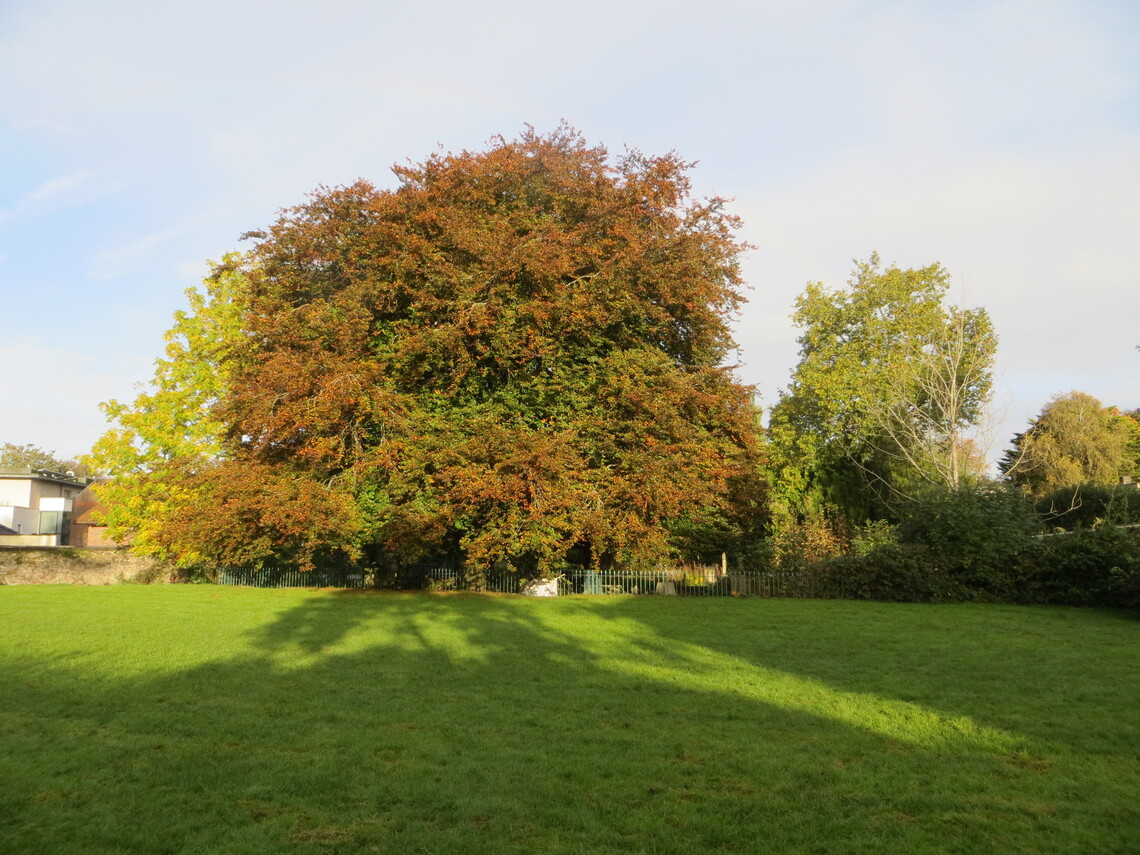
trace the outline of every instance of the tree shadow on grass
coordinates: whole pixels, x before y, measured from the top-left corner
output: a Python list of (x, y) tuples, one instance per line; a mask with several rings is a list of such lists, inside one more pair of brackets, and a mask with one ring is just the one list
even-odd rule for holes
[[(1070, 851), (1105, 818), (1091, 811), (1071, 817), (1034, 770), (1009, 765), (1001, 732), (923, 742), (921, 729), (897, 733), (842, 711), (876, 696), (779, 669), (771, 650), (744, 645), (721, 627), (725, 613), (693, 614), (689, 603), (590, 600), (547, 602), (492, 597), (343, 594), (307, 597), (251, 631), (242, 655), (200, 661), (180, 672), (128, 681), (13, 654), (0, 657), (0, 684), (13, 689), (4, 707), (5, 751), (0, 754), (0, 850), (59, 852), (648, 852)], [(957, 728), (955, 721), (915, 706), (932, 727)], [(1111, 851), (1128, 838), (1111, 829), (1097, 851)]]
[[(1140, 670), (1134, 666), (1134, 651), (1140, 640), (1137, 626), (1117, 612), (1067, 608), (960, 604), (921, 605), (865, 602), (772, 600), (761, 602), (678, 601), (656, 604), (625, 598), (614, 610), (645, 626), (648, 635), (664, 645), (690, 645), (817, 682), (832, 689), (901, 702), (943, 717), (1015, 736), (1041, 750), (1053, 749), (1085, 754), (1118, 751), (1120, 734), (1140, 731)], [(1080, 710), (1093, 711), (1112, 720), (1109, 728), (1093, 727)], [(688, 612), (677, 620), (677, 610)]]

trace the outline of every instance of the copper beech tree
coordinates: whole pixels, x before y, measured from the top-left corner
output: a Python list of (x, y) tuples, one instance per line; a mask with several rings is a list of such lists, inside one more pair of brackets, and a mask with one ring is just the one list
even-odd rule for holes
[(731, 541), (761, 494), (750, 390), (723, 363), (734, 345), (727, 321), (742, 300), (736, 220), (718, 199), (692, 199), (687, 164), (674, 155), (609, 157), (565, 125), (547, 136), (528, 131), (515, 140), (494, 139), (486, 151), (436, 154), (417, 165), (397, 166), (398, 187), (381, 190), (366, 182), (319, 191), (260, 233), (240, 262), (244, 284), (240, 331), (225, 349), (227, 386), (211, 413), (223, 427), (220, 454), (180, 475), (195, 502), (166, 517), (163, 536), (170, 554), (233, 562), (293, 561), (309, 567), (318, 557), (339, 552), (369, 561), (391, 556), (445, 560), (470, 569), (505, 564), (527, 575), (549, 575), (570, 555), (595, 567), (629, 565)]

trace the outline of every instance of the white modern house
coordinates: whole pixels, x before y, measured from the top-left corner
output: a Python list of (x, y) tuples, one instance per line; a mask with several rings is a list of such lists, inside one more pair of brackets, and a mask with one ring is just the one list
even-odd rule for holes
[(70, 541), (71, 519), (75, 500), (88, 484), (87, 479), (77, 477), (72, 473), (61, 473), (43, 469), (0, 469), (0, 545), (43, 546), (67, 545)]

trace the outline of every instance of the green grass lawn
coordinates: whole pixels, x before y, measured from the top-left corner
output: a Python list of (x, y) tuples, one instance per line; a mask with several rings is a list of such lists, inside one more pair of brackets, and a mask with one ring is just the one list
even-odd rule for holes
[(7, 853), (680, 853), (1134, 853), (1140, 846), (1140, 620), (1124, 613), (1058, 608), (616, 597), (548, 600), (474, 595), (406, 595), (178, 586), (0, 587), (0, 852)]

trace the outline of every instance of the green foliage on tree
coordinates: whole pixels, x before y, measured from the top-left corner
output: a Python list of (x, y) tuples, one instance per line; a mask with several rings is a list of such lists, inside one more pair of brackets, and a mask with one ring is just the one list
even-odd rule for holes
[(1124, 458), (1121, 475), (1129, 476), (1135, 482), (1140, 482), (1140, 408), (1130, 411), (1118, 412), (1116, 420), (1121, 424), (1128, 437), (1124, 451)]
[(1086, 484), (1105, 485), (1116, 483), (1122, 475), (1133, 476), (1140, 466), (1136, 457), (1138, 426), (1133, 414), (1122, 413), (1113, 407), (1106, 407), (1096, 398), (1085, 393), (1075, 391), (1052, 398), (1025, 431), (1015, 436), (998, 467), (1008, 480), (1021, 486), (1038, 499), (1062, 489)]
[(774, 491), (790, 523), (829, 508), (855, 522), (895, 514), (900, 501), (935, 485), (957, 490), (980, 472), (983, 461), (970, 433), (982, 419), (990, 396), (996, 339), (986, 310), (944, 306), (950, 276), (938, 263), (919, 269), (882, 268), (876, 254), (866, 262), (858, 262), (847, 289), (829, 290), (821, 283), (810, 283), (797, 301), (793, 321), (800, 329), (800, 359), (790, 384), (771, 413), (770, 433)]
[[(288, 560), (304, 565), (336, 553), (378, 561), (390, 555), (443, 559), (474, 569), (505, 563), (531, 576), (552, 573), (570, 553), (595, 566), (637, 563), (727, 542), (749, 525), (733, 496), (761, 496), (750, 392), (722, 363), (733, 346), (728, 320), (741, 300), (736, 222), (719, 199), (691, 199), (686, 164), (675, 155), (610, 157), (565, 126), (547, 137), (529, 131), (513, 142), (497, 138), (487, 151), (435, 154), (420, 164), (395, 167), (399, 187), (382, 191), (365, 182), (318, 192), (255, 237), (256, 244), (236, 267), (242, 285), (221, 335), (206, 336), (205, 358), (191, 343), (186, 328), (216, 308), (209, 301), (179, 320), (184, 350), (160, 364), (161, 406), (147, 399), (108, 411), (130, 430), (114, 448), (160, 447), (144, 464), (146, 482), (169, 488), (172, 497), (149, 536), (176, 557), (246, 563)], [(185, 448), (161, 452), (171, 423), (150, 413), (168, 407), (201, 415), (202, 429)], [(201, 385), (197, 366), (212, 367), (220, 386)], [(143, 436), (136, 419), (161, 422), (155, 439)]]
[(0, 447), (0, 469), (44, 469), (59, 473), (73, 472), (78, 478), (88, 475), (88, 469), (81, 461), (59, 458), (54, 451), (49, 451), (33, 444), (25, 444), (3, 443)]

